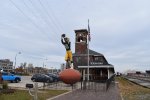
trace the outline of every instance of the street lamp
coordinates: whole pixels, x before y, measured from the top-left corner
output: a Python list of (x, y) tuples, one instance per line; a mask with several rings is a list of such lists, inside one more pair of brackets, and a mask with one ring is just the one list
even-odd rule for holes
[(16, 67), (16, 59), (18, 54), (21, 54), (21, 52), (17, 52), (19, 53), (16, 53), (15, 58), (15, 60), (14, 71)]
[(49, 60), (47, 59), (48, 58), (44, 59), (43, 63), (43, 69), (45, 65), (46, 68), (46, 64), (44, 62), (45, 61)]
[(53, 67), (51, 67), (52, 73), (53, 75)]

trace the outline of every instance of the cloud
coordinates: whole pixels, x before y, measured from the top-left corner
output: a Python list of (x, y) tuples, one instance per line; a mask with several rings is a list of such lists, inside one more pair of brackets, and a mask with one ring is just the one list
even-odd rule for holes
[[(23, 53), (18, 56), (17, 63), (22, 62), (28, 62), (33, 63), (37, 66), (42, 66), (43, 62), (41, 59), (49, 58), (46, 62), (47, 66), (55, 66), (59, 68), (61, 63), (64, 61), (65, 49), (60, 41), (60, 35), (65, 32), (70, 38), (72, 45), (72, 50), (74, 53), (75, 39), (75, 35), (74, 30), (79, 29), (83, 29), (87, 28), (87, 20), (90, 19), (91, 39), (90, 48), (105, 55), (107, 59), (111, 64), (115, 65), (116, 70), (122, 70), (131, 69), (134, 67), (131, 65), (149, 64), (149, 53), (150, 55), (149, 46), (150, 42), (149, 38), (150, 36), (149, 31), (150, 21), (149, 17), (150, 17), (149, 5), (150, 1), (148, 0), (140, 1), (142, 0), (126, 0), (122, 1), (116, 0), (111, 1), (107, 0), (96, 0), (92, 1), (90, 0), (86, 0), (80, 1), (82, 0), (71, 1), (67, 0), (62, 2), (58, 0), (52, 1), (41, 1), (47, 11), (44, 10), (40, 4), (37, 0), (33, 0), (32, 3), (28, 1), (24, 1), (27, 6), (24, 5), (24, 3), (18, 0), (13, 0), (14, 3), (20, 8), (23, 13), (18, 10), (11, 2), (7, 1), (0, 1), (0, 14), (1, 12), (0, 21), (0, 46), (1, 44), (0, 51), (2, 52), (0, 56), (3, 58), (9, 58), (13, 60), (16, 53), (20, 51)], [(144, 67), (136, 66), (135, 69), (138, 68), (142, 70), (148, 69), (148, 67)], [(50, 16), (47, 15), (48, 12)]]

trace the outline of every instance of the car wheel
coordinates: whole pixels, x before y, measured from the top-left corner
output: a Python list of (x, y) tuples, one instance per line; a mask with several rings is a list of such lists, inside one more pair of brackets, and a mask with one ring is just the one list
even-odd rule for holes
[(50, 80), (47, 80), (47, 83), (50, 83)]
[(54, 82), (54, 79), (52, 77), (51, 81)]
[(18, 83), (19, 81), (18, 77), (17, 79), (16, 77), (15, 82)]
[(54, 82), (57, 82), (57, 79), (55, 79)]
[(35, 82), (35, 79), (32, 79), (33, 82)]

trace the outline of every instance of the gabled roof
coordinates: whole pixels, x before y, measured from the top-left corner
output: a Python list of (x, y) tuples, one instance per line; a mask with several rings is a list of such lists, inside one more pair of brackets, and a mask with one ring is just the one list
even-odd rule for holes
[(103, 54), (97, 52), (90, 49), (89, 50), (89, 54), (92, 55), (103, 56)]
[[(90, 49), (89, 50), (89, 55), (93, 55), (100, 56), (105, 56), (102, 54), (97, 52)], [(87, 55), (87, 53), (85, 54), (79, 54), (73, 53), (74, 57), (76, 55)]]

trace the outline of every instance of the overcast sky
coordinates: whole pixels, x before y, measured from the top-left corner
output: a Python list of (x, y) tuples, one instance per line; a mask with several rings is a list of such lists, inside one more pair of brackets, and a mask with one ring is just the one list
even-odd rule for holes
[[(90, 20), (91, 40), (90, 45), (90, 49), (94, 50), (100, 53), (104, 54), (109, 63), (114, 65), (116, 71), (124, 71), (129, 69), (134, 70), (139, 70), (144, 71), (150, 69), (150, 11), (150, 0), (0, 0), (0, 59), (9, 59), (12, 61), (14, 61), (16, 53), (17, 57), (17, 65), (24, 62), (31, 63), (35, 66), (43, 66), (43, 61), (48, 68), (59, 68), (61, 63), (65, 62), (64, 61), (65, 50), (63, 45), (61, 44), (60, 39), (61, 34), (64, 33), (71, 38), (72, 46), (72, 51), (74, 52), (75, 35), (74, 30), (79, 29), (87, 29), (88, 18)], [(22, 54), (18, 54), (19, 51)]]

